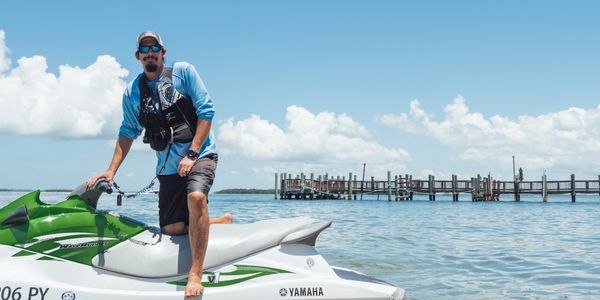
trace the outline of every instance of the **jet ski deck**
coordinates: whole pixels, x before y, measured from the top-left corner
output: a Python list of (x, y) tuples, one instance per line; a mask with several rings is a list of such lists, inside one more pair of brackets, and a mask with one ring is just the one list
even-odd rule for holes
[[(266, 220), (248, 224), (219, 224), (211, 225), (207, 252), (204, 263), (205, 268), (210, 269), (223, 265), (280, 244), (304, 242), (312, 246), (316, 236), (332, 223), (303, 217), (298, 218)], [(179, 236), (170, 236), (161, 234), (157, 228), (151, 228), (111, 248), (105, 252), (101, 253), (92, 260), (93, 265), (100, 268), (128, 275), (152, 278), (169, 277), (187, 274), (191, 263), (189, 240), (187, 235)]]

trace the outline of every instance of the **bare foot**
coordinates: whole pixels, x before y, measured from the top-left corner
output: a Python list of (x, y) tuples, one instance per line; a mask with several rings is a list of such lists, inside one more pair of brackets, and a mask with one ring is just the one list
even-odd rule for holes
[(217, 218), (211, 218), (210, 220), (210, 224), (231, 224), (233, 221), (233, 217), (230, 213), (226, 213), (221, 216)]
[(200, 295), (204, 292), (204, 288), (201, 283), (201, 277), (200, 277), (196, 274), (192, 274), (191, 272), (188, 276), (188, 279), (185, 291), (185, 297), (195, 297)]
[(230, 213), (226, 213), (221, 216), (221, 217), (223, 220), (223, 224), (231, 224), (233, 221), (233, 217)]

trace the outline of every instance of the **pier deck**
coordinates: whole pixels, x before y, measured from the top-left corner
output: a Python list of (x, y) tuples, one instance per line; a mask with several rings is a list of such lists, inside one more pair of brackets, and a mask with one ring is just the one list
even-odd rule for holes
[(415, 194), (427, 194), (432, 202), (436, 200), (436, 194), (451, 194), (454, 202), (459, 200), (459, 194), (470, 194), (472, 201), (498, 201), (502, 195), (510, 195), (516, 201), (520, 201), (521, 194), (534, 194), (541, 195), (544, 202), (548, 201), (548, 195), (555, 194), (570, 194), (572, 202), (576, 201), (576, 194), (596, 194), (600, 196), (600, 174), (597, 179), (576, 180), (573, 174), (569, 180), (547, 180), (545, 174), (540, 180), (526, 181), (508, 181), (496, 180), (489, 175), (483, 178), (479, 175), (468, 180), (459, 179), (454, 174), (451, 179), (437, 180), (433, 175), (429, 175), (427, 179), (414, 179), (408, 174), (391, 177), (391, 172), (387, 172), (387, 180), (376, 180), (372, 176), (370, 180), (358, 180), (350, 172), (349, 177), (353, 180), (348, 180), (344, 177), (319, 176), (315, 179), (312, 173), (308, 179), (303, 173), (293, 178), (285, 173), (275, 175), (275, 198), (286, 199), (356, 199), (357, 195), (370, 194), (387, 195), (389, 201), (412, 200)]

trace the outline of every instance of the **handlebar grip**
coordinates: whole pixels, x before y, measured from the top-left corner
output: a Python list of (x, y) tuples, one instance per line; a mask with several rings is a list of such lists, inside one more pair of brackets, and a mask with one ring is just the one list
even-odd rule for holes
[(111, 186), (108, 182), (108, 181), (100, 179), (97, 183), (96, 182), (95, 188), (100, 190), (108, 194), (110, 194), (114, 191), (113, 190)]

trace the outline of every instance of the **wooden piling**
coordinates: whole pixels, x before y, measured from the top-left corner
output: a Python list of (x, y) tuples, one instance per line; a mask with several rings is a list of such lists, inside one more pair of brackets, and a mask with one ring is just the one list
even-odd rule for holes
[(571, 198), (572, 202), (576, 202), (576, 193), (575, 188), (576, 190), (575, 181), (575, 175), (573, 174), (571, 174)]
[(545, 173), (542, 177), (542, 196), (543, 202), (547, 202), (548, 198), (547, 180), (547, 177)]
[(395, 201), (398, 201), (399, 199), (399, 176), (397, 175), (395, 175), (394, 182), (395, 197)]
[(452, 190), (453, 202), (457, 202), (458, 200), (458, 195), (457, 188), (458, 190), (457, 175), (452, 174)]
[(324, 176), (325, 188), (325, 197), (328, 198), (329, 198), (329, 187), (328, 176), (327, 172)]
[(278, 173), (275, 173), (275, 182), (274, 195), (274, 199), (277, 200), (278, 198), (278, 184), (279, 186), (278, 180), (279, 182), (278, 177)]
[(513, 189), (514, 193), (514, 199), (516, 202), (520, 202), (520, 181), (515, 175), (514, 181), (514, 185)]
[(305, 190), (305, 177), (304, 173), (300, 173), (300, 193), (302, 196), (300, 197), (304, 198)]
[(373, 192), (374, 192), (375, 188), (375, 183), (374, 176), (371, 177), (371, 182), (370, 191)]
[(392, 200), (391, 177), (391, 171), (387, 171), (387, 178), (388, 196), (388, 202), (391, 202)]
[(352, 200), (352, 194), (353, 184), (352, 180), (353, 176), (352, 172), (349, 173), (348, 189), (347, 196), (347, 200)]
[(413, 199), (413, 192), (412, 188), (413, 184), (412, 175), (409, 175), (408, 185), (407, 185), (410, 192), (409, 193), (409, 200), (412, 201)]
[(435, 200), (434, 191), (433, 193), (434, 187), (434, 176), (432, 175), (428, 175), (428, 179), (429, 201), (433, 201)]

